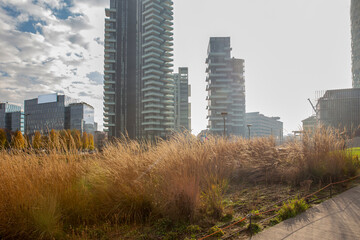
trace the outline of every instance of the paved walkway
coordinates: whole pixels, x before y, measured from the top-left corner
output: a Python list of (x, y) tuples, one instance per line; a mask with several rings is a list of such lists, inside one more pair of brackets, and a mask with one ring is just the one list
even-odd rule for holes
[(256, 235), (251, 239), (255, 240), (266, 240), (289, 239), (323, 239), (329, 240), (360, 239), (360, 187), (356, 187), (343, 193), (312, 208), (294, 218), (287, 220)]

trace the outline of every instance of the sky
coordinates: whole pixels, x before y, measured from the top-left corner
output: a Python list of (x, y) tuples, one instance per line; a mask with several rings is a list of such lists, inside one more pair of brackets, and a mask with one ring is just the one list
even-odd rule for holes
[[(315, 100), (315, 91), (351, 87), (351, 45), (350, 22), (350, 0), (174, 0), (174, 54), (175, 72), (178, 67), (189, 67), (189, 80), (192, 87), (192, 125), (193, 133), (197, 133), (206, 128), (206, 67), (205, 62), (209, 37), (231, 37), (232, 57), (245, 59), (246, 108), (247, 112), (260, 112), (268, 116), (279, 116), (284, 123), (284, 134), (290, 133), (301, 128), (301, 121), (313, 114), (308, 98)], [(103, 99), (104, 23), (105, 13), (104, 8), (109, 6), (109, 0), (0, 0), (0, 101), (23, 103), (24, 99), (36, 98), (40, 94), (54, 92), (63, 93), (95, 106), (95, 118), (102, 127)]]

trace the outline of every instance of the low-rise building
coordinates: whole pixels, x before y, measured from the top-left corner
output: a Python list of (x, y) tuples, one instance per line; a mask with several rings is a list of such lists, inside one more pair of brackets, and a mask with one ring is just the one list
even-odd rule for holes
[(21, 109), (21, 105), (16, 104), (4, 103), (0, 103), (0, 128), (10, 131), (14, 132), (20, 130), (23, 134), (24, 132), (24, 114)]
[(349, 135), (351, 135), (356, 132), (359, 128), (360, 124), (360, 88), (352, 88), (350, 89), (346, 89), (330, 90), (326, 91), (324, 95), (320, 98), (319, 98), (316, 106), (318, 115), (317, 117), (321, 126), (328, 126), (340, 129), (341, 130), (346, 130)]
[(303, 120), (302, 121), (303, 127), (302, 127), (304, 132), (314, 131), (316, 128), (317, 124), (317, 120), (316, 116), (311, 116)]
[(282, 141), (283, 137), (283, 122), (279, 121), (281, 117), (268, 117), (258, 112), (252, 112), (250, 113), (246, 113), (246, 125), (249, 126), (247, 130), (246, 136), (249, 137), (249, 127), (250, 129), (250, 137), (267, 137), (272, 136), (276, 138), (277, 140)]
[(46, 134), (52, 130), (75, 129), (79, 130), (82, 134), (83, 132), (94, 133), (97, 129), (94, 120), (94, 108), (86, 103), (79, 103), (75, 100), (65, 95), (59, 95), (55, 93), (55, 94), (42, 95), (37, 98), (29, 100), (25, 100), (25, 134), (32, 135), (37, 131)]

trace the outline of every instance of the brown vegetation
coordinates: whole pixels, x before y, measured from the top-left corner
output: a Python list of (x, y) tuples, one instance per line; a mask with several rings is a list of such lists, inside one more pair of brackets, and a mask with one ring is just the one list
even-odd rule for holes
[(225, 194), (229, 185), (258, 182), (296, 184), (308, 180), (326, 182), (332, 180), (346, 178), (354, 175), (358, 168), (358, 161), (343, 150), (344, 141), (336, 131), (324, 130), (318, 132), (312, 137), (306, 135), (301, 142), (292, 142), (279, 147), (272, 138), (247, 140), (239, 139), (228, 141), (221, 138), (212, 138), (203, 143), (193, 136), (178, 136), (168, 141), (160, 141), (155, 144), (124, 140), (107, 146), (102, 153), (80, 154), (76, 148), (92, 142), (81, 137), (75, 132), (66, 131), (60, 134), (52, 131), (45, 145), (49, 148), (46, 153), (33, 150), (25, 151), (0, 151), (0, 238), (13, 238), (60, 239), (74, 234), (73, 230), (83, 226), (111, 224), (118, 225), (133, 223), (139, 224), (156, 221), (165, 217), (172, 220), (196, 223), (205, 219), (220, 219), (223, 215)]

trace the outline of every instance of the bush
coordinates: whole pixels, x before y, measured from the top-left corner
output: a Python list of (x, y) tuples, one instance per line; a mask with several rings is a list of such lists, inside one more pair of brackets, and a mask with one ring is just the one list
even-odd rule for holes
[(304, 199), (299, 199), (295, 198), (297, 199), (290, 200), (282, 206), (282, 208), (277, 212), (279, 215), (279, 219), (283, 221), (290, 218), (294, 217), (301, 213), (305, 211), (309, 208), (309, 206)]

